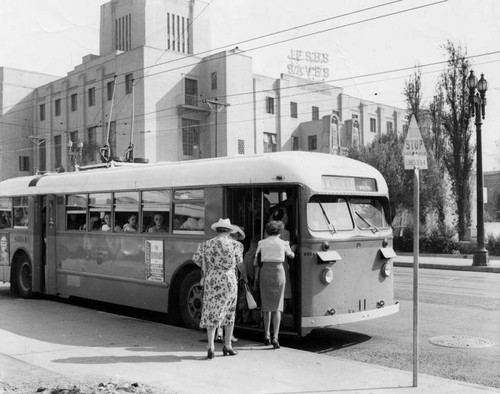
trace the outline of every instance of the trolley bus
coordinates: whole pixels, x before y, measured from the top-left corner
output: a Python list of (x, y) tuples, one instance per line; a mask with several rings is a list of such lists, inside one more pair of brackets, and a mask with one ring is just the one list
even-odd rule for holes
[[(380, 173), (369, 165), (343, 157), (312, 152), (279, 152), (261, 155), (150, 164), (110, 163), (102, 168), (15, 178), (0, 182), (0, 281), (9, 282), (12, 291), (26, 298), (41, 294), (84, 298), (165, 313), (177, 317), (185, 327), (197, 329), (201, 313), (202, 295), (200, 268), (193, 263), (192, 257), (199, 243), (216, 235), (209, 226), (220, 218), (227, 218), (244, 229), (247, 236), (243, 242), (246, 251), (250, 250), (251, 243), (262, 237), (265, 224), (278, 208), (287, 213), (286, 228), (296, 249), (295, 259), (289, 262), (292, 294), (282, 320), (282, 331), (304, 336), (313, 329), (386, 316), (398, 312), (399, 304), (394, 301), (392, 267), (394, 257), (387, 185)], [(124, 231), (124, 223), (135, 216), (136, 230)], [(163, 222), (160, 231), (151, 232), (155, 222)], [(97, 226), (104, 218), (107, 224), (106, 228)], [(252, 324), (241, 320), (239, 326)]]

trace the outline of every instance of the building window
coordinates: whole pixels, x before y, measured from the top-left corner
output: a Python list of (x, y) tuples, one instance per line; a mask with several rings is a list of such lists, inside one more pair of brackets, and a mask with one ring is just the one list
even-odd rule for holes
[(62, 165), (62, 140), (60, 135), (58, 135), (54, 137), (54, 160), (55, 168), (57, 169), (61, 167)]
[(45, 104), (41, 104), (39, 108), (40, 112), (39, 117), (40, 115), (40, 121), (45, 121)]
[(294, 151), (298, 151), (299, 149), (299, 138), (295, 136), (293, 136), (292, 139), (292, 150)]
[(96, 159), (96, 155), (97, 149), (96, 151), (97, 143), (97, 134), (96, 127), (91, 127), (87, 129), (87, 133), (86, 154), (86, 158), (85, 156), (86, 161), (93, 161)]
[(112, 100), (114, 91), (115, 82), (113, 81), (107, 83), (107, 100), (110, 101)]
[(291, 117), (293, 118), (297, 118), (298, 116), (298, 112), (297, 103), (295, 102), (290, 102), (290, 109)]
[(370, 132), (376, 132), (376, 119), (374, 118), (370, 118)]
[(211, 89), (213, 90), (217, 89), (217, 72), (212, 72), (211, 75)]
[(93, 87), (88, 89), (88, 106), (90, 107), (95, 105), (95, 88)]
[(315, 135), (310, 135), (312, 136), (308, 136), (308, 150), (311, 151), (317, 150), (317, 136)]
[(319, 120), (319, 108), (315, 106), (313, 106), (312, 109), (312, 120)]
[(274, 105), (274, 98), (270, 97), (266, 97), (266, 112), (272, 114), (274, 114), (275, 110)]
[(189, 40), (189, 25), (190, 23), (188, 18), (178, 16), (178, 15), (167, 13), (166, 30), (167, 28), (167, 49), (184, 53), (190, 53)]
[(29, 171), (29, 156), (19, 156), (19, 171)]
[(133, 74), (127, 74), (125, 77), (125, 94), (129, 94), (132, 93), (133, 89)]
[(116, 42), (115, 49), (122, 51), (127, 51), (131, 49), (131, 14), (127, 14), (127, 15), (115, 20), (115, 38)]
[(270, 133), (263, 133), (264, 139), (264, 153), (271, 152), (276, 152), (277, 150), (277, 141), (276, 134)]
[(76, 93), (71, 95), (71, 110), (72, 112), (77, 111), (77, 95)]
[(387, 125), (387, 133), (392, 134), (393, 132), (393, 123), (389, 121), (388, 121), (386, 125)]
[(197, 106), (198, 104), (198, 99), (197, 80), (186, 78), (185, 81), (185, 103), (186, 105)]
[(182, 131), (183, 153), (184, 156), (195, 156), (195, 147), (197, 147), (199, 153), (199, 121), (195, 120), (187, 119), (182, 119)]
[(238, 139), (238, 154), (240, 154), (244, 155), (245, 153), (245, 140)]
[(61, 99), (56, 99), (55, 102), (55, 116), (57, 117), (61, 115)]

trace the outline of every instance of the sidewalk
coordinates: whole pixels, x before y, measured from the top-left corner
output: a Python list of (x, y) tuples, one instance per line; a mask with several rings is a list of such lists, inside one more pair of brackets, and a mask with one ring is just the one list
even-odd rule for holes
[[(240, 339), (234, 348), (240, 353), (234, 357), (222, 357), (221, 344), (216, 346), (216, 357), (212, 360), (206, 360), (206, 333), (101, 312), (46, 300), (11, 300), (0, 304), (0, 314), (10, 318), (0, 320), (0, 383), (7, 382), (27, 368), (82, 381), (108, 382), (115, 381), (147, 385), (155, 389), (155, 394), (172, 393), (186, 394), (191, 393), (249, 394), (268, 393), (434, 393), (473, 394), (500, 393), (500, 390), (422, 374), (418, 374), (418, 387), (412, 387), (412, 372), (395, 369), (287, 348), (274, 350), (259, 343)], [(37, 321), (27, 324), (30, 317), (37, 316)]]
[[(473, 266), (473, 256), (469, 255), (419, 254), (418, 260), (419, 268), (453, 270), (487, 272), (500, 273), (500, 256), (489, 256), (489, 266)], [(413, 267), (414, 257), (412, 253), (403, 253), (397, 252), (398, 256), (394, 260), (394, 266), (398, 267)]]

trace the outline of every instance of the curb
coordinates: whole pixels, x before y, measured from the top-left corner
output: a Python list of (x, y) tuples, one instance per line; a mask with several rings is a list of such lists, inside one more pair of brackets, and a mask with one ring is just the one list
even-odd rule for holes
[[(492, 273), (500, 273), (500, 267), (483, 266), (461, 265), (454, 265), (434, 263), (423, 263), (419, 262), (419, 268), (430, 269), (450, 270), (463, 271), (485, 272)], [(412, 262), (401, 262), (395, 261), (394, 264), (395, 267), (405, 267), (409, 268), (414, 266)]]

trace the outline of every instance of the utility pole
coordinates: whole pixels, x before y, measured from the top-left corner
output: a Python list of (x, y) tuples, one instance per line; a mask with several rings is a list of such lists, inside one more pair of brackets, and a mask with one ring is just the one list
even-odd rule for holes
[(208, 104), (210, 108), (215, 114), (215, 157), (219, 156), (218, 155), (217, 153), (218, 137), (218, 113), (222, 111), (224, 108), (229, 106), (231, 104), (221, 102), (220, 103), (219, 98), (215, 97), (214, 98), (204, 99), (203, 102)]
[(34, 136), (28, 136), (27, 138), (36, 145), (36, 155), (35, 164), (36, 162), (35, 169), (35, 174), (38, 174), (39, 168), (39, 150), (40, 146), (46, 142), (46, 140), (40, 137)]

